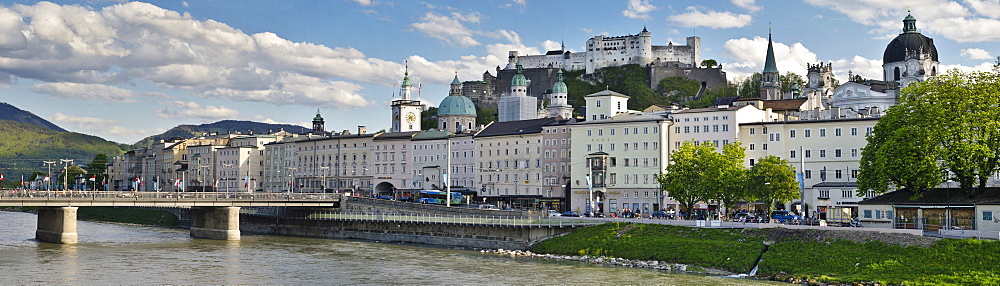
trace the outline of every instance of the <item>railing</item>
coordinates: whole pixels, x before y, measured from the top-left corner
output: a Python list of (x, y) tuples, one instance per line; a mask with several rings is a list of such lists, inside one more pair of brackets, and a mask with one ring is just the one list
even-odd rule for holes
[(581, 226), (594, 225), (604, 222), (574, 219), (535, 217), (504, 216), (460, 215), (420, 214), (352, 213), (338, 212), (313, 212), (300, 219), (318, 220), (353, 221), (388, 222), (426, 223), (431, 224), (472, 225), (530, 227)]
[(141, 200), (154, 200), (203, 201), (290, 201), (329, 200), (341, 198), (341, 194), (331, 193), (264, 193), (260, 192), (248, 193), (226, 192), (142, 192), (120, 191), (50, 191), (28, 190), (1, 190), (0, 195), (0, 200), (26, 200), (30, 201), (59, 200), (101, 200), (118, 201)]

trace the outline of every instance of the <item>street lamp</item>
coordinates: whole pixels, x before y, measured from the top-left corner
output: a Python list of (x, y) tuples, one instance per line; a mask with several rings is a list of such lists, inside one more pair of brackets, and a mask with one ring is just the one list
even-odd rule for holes
[(73, 163), (73, 159), (60, 159), (60, 162), (64, 163), (64, 174), (63, 172), (64, 180), (63, 188), (64, 190), (67, 188), (68, 184), (68, 166)]
[(45, 180), (47, 184), (47, 191), (51, 191), (51, 181), (50, 177), (51, 171), (51, 166), (55, 164), (57, 162), (53, 161), (43, 161), (44, 165), (48, 166), (48, 170), (46, 174), (46, 178)]
[[(228, 197), (229, 191), (229, 178), (224, 178), (222, 179), (228, 181), (226, 182), (225, 183), (226, 187), (225, 191)], [(223, 167), (227, 169), (231, 168), (235, 165), (231, 164), (221, 164), (222, 166)]]
[(294, 178), (293, 173), (299, 168), (295, 167), (286, 167), (287, 170), (289, 170), (288, 175), (289, 179), (288, 184), (289, 187), (288, 192), (290, 193), (294, 192), (294, 184), (293, 186)]
[(330, 168), (329, 166), (322, 166), (318, 168), (322, 170), (322, 180), (320, 186), (320, 192), (325, 194), (326, 190), (325, 184), (326, 186), (327, 180), (326, 182), (327, 173)]

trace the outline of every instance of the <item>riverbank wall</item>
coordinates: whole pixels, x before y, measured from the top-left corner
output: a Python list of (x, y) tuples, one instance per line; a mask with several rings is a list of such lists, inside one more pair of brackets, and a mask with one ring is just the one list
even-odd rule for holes
[(242, 214), (240, 220), (243, 233), (323, 238), (354, 239), (383, 242), (411, 243), (481, 249), (504, 249), (527, 250), (534, 244), (545, 239), (571, 232), (585, 226), (572, 224), (534, 225), (519, 225), (452, 223), (339, 220), (323, 220)]

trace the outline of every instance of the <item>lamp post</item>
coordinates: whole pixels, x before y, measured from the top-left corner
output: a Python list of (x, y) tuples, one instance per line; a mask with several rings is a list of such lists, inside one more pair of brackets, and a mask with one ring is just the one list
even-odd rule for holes
[[(224, 178), (222, 179), (226, 181), (225, 184), (226, 186), (225, 191), (228, 198), (229, 192), (229, 187), (228, 180), (230, 178)], [(221, 164), (222, 166), (223, 167), (227, 169), (231, 168), (235, 165), (231, 164)]]
[(299, 168), (296, 167), (286, 167), (286, 168), (289, 172), (288, 171), (289, 182), (288, 180), (289, 188), (288, 192), (290, 193), (294, 192), (294, 177), (293, 173)]
[(325, 186), (327, 182), (326, 181), (327, 173), (330, 168), (329, 166), (322, 166), (318, 168), (323, 171), (322, 172), (322, 180), (320, 183), (320, 191), (321, 193), (325, 193), (327, 188)]
[(50, 176), (51, 172), (51, 166), (55, 164), (57, 162), (53, 161), (43, 161), (43, 164), (47, 166), (46, 180), (47, 186), (47, 191), (51, 191), (51, 180)]
[(60, 159), (60, 162), (64, 163), (64, 174), (63, 172), (64, 179), (63, 190), (67, 189), (68, 183), (68, 166), (73, 163), (73, 159)]

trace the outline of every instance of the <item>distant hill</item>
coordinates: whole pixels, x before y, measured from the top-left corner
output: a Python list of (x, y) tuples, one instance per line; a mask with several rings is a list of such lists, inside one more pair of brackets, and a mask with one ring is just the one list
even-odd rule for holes
[(150, 136), (141, 140), (133, 145), (135, 147), (147, 146), (156, 141), (169, 139), (173, 137), (188, 138), (199, 136), (208, 133), (213, 133), (224, 134), (230, 132), (238, 132), (246, 134), (248, 130), (256, 134), (265, 134), (269, 132), (275, 132), (283, 129), (288, 132), (295, 133), (311, 130), (311, 128), (306, 128), (301, 126), (285, 124), (271, 124), (248, 121), (224, 120), (219, 122), (197, 125), (179, 125), (161, 134)]
[(42, 161), (49, 161), (61, 159), (73, 159), (75, 164), (86, 164), (91, 162), (96, 154), (105, 154), (111, 157), (123, 154), (125, 146), (94, 136), (71, 132), (60, 132), (36, 125), (8, 120), (0, 120), (0, 133), (3, 137), (0, 141), (0, 166), (8, 175), (30, 175), (32, 171), (40, 171), (42, 167)]
[(66, 132), (68, 131), (28, 111), (22, 110), (8, 103), (0, 102), (0, 120), (8, 120), (16, 122), (32, 124), (56, 131), (61, 132)]

